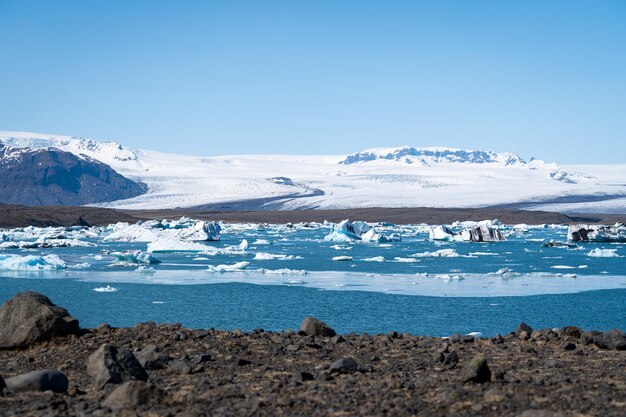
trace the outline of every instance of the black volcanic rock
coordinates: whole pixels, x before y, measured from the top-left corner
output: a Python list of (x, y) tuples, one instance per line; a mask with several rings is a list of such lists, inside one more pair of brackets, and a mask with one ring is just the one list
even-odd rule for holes
[(0, 202), (8, 204), (20, 204), (37, 206), (58, 205), (81, 205), (130, 198), (145, 193), (146, 185), (127, 179), (105, 164), (83, 155), (79, 156), (53, 148), (35, 150), (27, 148), (12, 148), (0, 144)]

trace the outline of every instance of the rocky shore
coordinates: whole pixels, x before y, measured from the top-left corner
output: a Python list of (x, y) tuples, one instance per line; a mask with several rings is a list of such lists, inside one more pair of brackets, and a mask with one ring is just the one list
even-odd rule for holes
[(77, 320), (44, 296), (32, 292), (18, 294), (0, 308), (0, 416), (326, 416), (444, 416), (448, 415), (548, 417), (563, 416), (626, 416), (626, 337), (622, 331), (592, 332), (572, 327), (536, 330), (523, 323), (513, 332), (486, 340), (458, 334), (446, 339), (394, 333), (377, 335), (359, 334), (336, 335), (331, 327), (313, 318), (294, 318), (294, 330), (275, 333), (259, 329), (251, 333), (205, 329), (191, 330), (176, 324), (141, 323), (131, 328), (112, 328), (105, 324), (93, 329), (81, 329)]

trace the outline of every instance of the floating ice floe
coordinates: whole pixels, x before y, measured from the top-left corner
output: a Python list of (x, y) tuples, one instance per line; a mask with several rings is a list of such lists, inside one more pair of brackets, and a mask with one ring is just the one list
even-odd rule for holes
[(304, 270), (299, 270), (284, 268), (280, 269), (261, 269), (256, 271), (260, 272), (264, 274), (275, 275), (304, 275), (308, 274), (308, 271)]
[(114, 252), (110, 254), (117, 260), (110, 266), (135, 266), (138, 264), (157, 264), (162, 262), (150, 253), (138, 251), (127, 251), (125, 252)]
[(118, 289), (109, 285), (105, 286), (107, 287), (102, 287), (94, 288), (93, 290), (97, 292), (105, 293), (114, 292), (118, 291)]
[(0, 270), (11, 271), (45, 271), (66, 269), (66, 263), (56, 255), (37, 256), (31, 255), (24, 256), (16, 255), (4, 255), (0, 254)]
[(110, 233), (104, 239), (104, 241), (147, 242), (151, 242), (161, 238), (186, 241), (215, 241), (220, 240), (220, 236), (221, 228), (220, 224), (214, 222), (185, 220), (184, 222), (150, 221), (132, 224), (120, 222), (109, 226)]
[(336, 256), (332, 258), (332, 261), (352, 261), (353, 259), (353, 257), (351, 256), (347, 256), (343, 255), (345, 256)]
[(373, 257), (362, 259), (362, 261), (369, 262), (385, 262), (385, 260), (384, 256), (375, 256), (377, 257)]
[(254, 260), (285, 260), (304, 259), (300, 256), (291, 255), (279, 254), (275, 254), (259, 252), (255, 254)]
[(13, 249), (17, 248), (21, 249), (42, 248), (50, 248), (73, 247), (92, 247), (96, 246), (95, 244), (74, 239), (63, 239), (65, 238), (58, 239), (40, 238), (34, 241), (7, 241), (0, 243), (0, 249)]
[(387, 235), (377, 233), (375, 229), (370, 226), (365, 222), (359, 221), (351, 222), (348, 220), (344, 220), (337, 224), (332, 224), (330, 233), (323, 239), (327, 241), (338, 242), (347, 242), (358, 241), (382, 243), (387, 242), (394, 242), (401, 241), (401, 235), (394, 233)]
[(591, 257), (606, 258), (617, 258), (622, 257), (617, 253), (617, 249), (606, 249), (596, 248), (591, 250), (591, 251), (587, 253), (587, 256)]
[(247, 240), (245, 239), (243, 239), (239, 246), (238, 246), (240, 250), (244, 251), (248, 249), (249, 248), (249, 244)]
[(249, 262), (243, 261), (230, 265), (228, 265), (224, 264), (215, 266), (211, 265), (209, 265), (207, 271), (210, 272), (235, 272), (244, 270), (249, 264)]
[(168, 252), (217, 252), (217, 249), (195, 242), (191, 242), (168, 238), (159, 238), (147, 244), (147, 252), (151, 253)]
[(626, 242), (626, 226), (621, 223), (617, 223), (613, 226), (603, 225), (571, 225), (568, 229), (568, 240), (573, 241), (605, 242)]
[(411, 263), (420, 262), (419, 260), (411, 257), (394, 257), (394, 262), (407, 263)]
[(557, 248), (568, 248), (572, 249), (574, 248), (578, 248), (578, 245), (568, 242), (562, 242), (551, 240), (547, 242), (545, 242), (541, 245), (542, 247)]
[(272, 243), (268, 240), (264, 239), (258, 239), (253, 242), (252, 241), (252, 245), (268, 245)]
[(429, 252), (425, 252), (412, 254), (411, 257), (463, 257), (467, 257), (469, 256), (457, 254), (459, 253), (454, 249), (442, 249), (437, 251)]

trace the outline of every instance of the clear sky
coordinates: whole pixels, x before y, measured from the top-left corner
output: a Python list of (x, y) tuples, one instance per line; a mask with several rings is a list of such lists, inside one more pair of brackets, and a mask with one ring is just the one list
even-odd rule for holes
[(415, 145), (516, 151), (524, 158), (532, 156), (562, 163), (597, 162), (626, 163), (626, 1), (514, 1), (446, 0), (418, 1), (236, 1), (0, 0), (0, 130), (19, 130), (117, 140), (128, 146), (206, 155), (249, 153), (329, 154), (350, 153), (368, 147)]

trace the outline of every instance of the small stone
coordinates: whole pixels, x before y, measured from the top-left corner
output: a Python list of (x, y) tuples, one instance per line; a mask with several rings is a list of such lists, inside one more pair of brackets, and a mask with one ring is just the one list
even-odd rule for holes
[(444, 357), (443, 364), (448, 366), (453, 367), (458, 363), (459, 359), (457, 352), (453, 350)]
[(523, 322), (519, 324), (519, 325), (515, 331), (515, 335), (519, 337), (520, 333), (525, 332), (527, 332), (529, 336), (531, 333), (532, 335), (533, 330), (530, 326)]
[(343, 374), (356, 372), (358, 370), (358, 366), (357, 362), (353, 359), (349, 357), (343, 358), (332, 363), (329, 369), (329, 373), (343, 373)]
[(299, 372), (294, 375), (293, 379), (297, 382), (303, 383), (301, 382), (311, 381), (315, 380), (314, 375), (308, 372)]
[(146, 381), (148, 376), (144, 368), (130, 351), (126, 349), (116, 347), (108, 344), (104, 344), (88, 358), (87, 367), (87, 374), (91, 377), (92, 381), (97, 388), (102, 389), (107, 383), (120, 384), (127, 381), (134, 380)]
[(560, 362), (554, 359), (548, 359), (544, 361), (544, 366), (550, 368), (557, 368), (561, 366)]
[(251, 365), (252, 363), (251, 361), (241, 358), (237, 358), (239, 357), (235, 358), (234, 357), (233, 364), (236, 367)]
[(347, 340), (343, 337), (344, 336), (338, 335), (331, 338), (331, 343), (336, 344), (343, 343)]
[(159, 403), (163, 396), (161, 391), (152, 385), (142, 381), (133, 380), (125, 382), (112, 391), (102, 404), (114, 410), (127, 409), (132, 409), (143, 406), (155, 404)]
[(5, 381), (4, 380), (0, 374), (0, 395), (1, 395), (3, 391), (6, 387)]
[(192, 357), (192, 363), (196, 364), (200, 364), (205, 363), (211, 361), (211, 355), (209, 354), (199, 354)]
[(573, 337), (577, 339), (580, 338), (580, 337), (582, 333), (580, 328), (573, 326), (566, 326), (561, 329), (561, 334), (565, 336), (569, 336)]
[(527, 410), (517, 415), (519, 416), (517, 417), (562, 417), (563, 415), (559, 413), (551, 411), (552, 410)]
[(471, 335), (457, 334), (452, 334), (454, 335), (450, 336), (448, 340), (452, 343), (472, 343), (475, 341), (475, 337)]
[(564, 350), (567, 351), (571, 351), (576, 349), (576, 345), (575, 343), (567, 342), (569, 343), (565, 343), (560, 347)]
[(529, 332), (525, 331), (523, 331), (518, 334), (518, 338), (521, 340), (528, 340), (530, 339), (530, 335)]
[(488, 366), (487, 361), (484, 357), (475, 357), (464, 367), (462, 372), (461, 377), (462, 382), (469, 382), (480, 383), (489, 382), (491, 379), (491, 372)]
[(144, 368), (148, 370), (155, 370), (164, 369), (167, 365), (170, 359), (169, 355), (162, 353), (156, 345), (148, 345), (143, 349), (134, 353), (135, 357)]
[(306, 317), (303, 321), (298, 331), (299, 334), (303, 335), (314, 336), (331, 337), (336, 336), (336, 332), (329, 326), (325, 323), (317, 319), (310, 317)]
[(174, 372), (178, 374), (185, 375), (186, 375), (190, 374), (192, 370), (190, 366), (187, 362), (187, 361), (180, 359), (175, 359), (177, 360), (173, 360), (168, 363), (168, 367)]
[(35, 371), (9, 378), (7, 378), (5, 382), (7, 387), (11, 390), (16, 392), (27, 391), (51, 391), (57, 393), (64, 393), (68, 390), (69, 382), (65, 374), (59, 371), (47, 369), (45, 370)]

